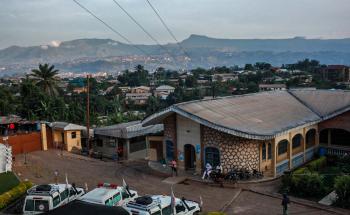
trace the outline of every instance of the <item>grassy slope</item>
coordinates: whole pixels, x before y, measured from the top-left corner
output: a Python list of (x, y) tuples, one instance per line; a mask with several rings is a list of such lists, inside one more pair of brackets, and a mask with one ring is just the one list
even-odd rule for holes
[(19, 184), (19, 181), (15, 175), (11, 172), (6, 172), (8, 173), (1, 173), (0, 176), (0, 195), (16, 186)]

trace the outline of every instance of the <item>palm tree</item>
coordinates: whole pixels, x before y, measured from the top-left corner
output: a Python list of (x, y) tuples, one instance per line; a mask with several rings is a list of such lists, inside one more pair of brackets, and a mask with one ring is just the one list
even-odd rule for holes
[(58, 91), (57, 90), (57, 83), (58, 79), (56, 75), (58, 74), (59, 70), (54, 69), (54, 65), (49, 66), (49, 64), (43, 64), (45, 65), (39, 64), (39, 69), (33, 69), (32, 72), (31, 76), (37, 81), (37, 85), (43, 89), (48, 95), (52, 96), (57, 95)]

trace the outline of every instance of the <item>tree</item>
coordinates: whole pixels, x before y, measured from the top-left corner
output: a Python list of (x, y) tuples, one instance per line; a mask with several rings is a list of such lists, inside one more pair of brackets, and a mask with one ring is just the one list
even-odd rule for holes
[(36, 80), (36, 84), (42, 89), (50, 96), (54, 96), (58, 94), (57, 88), (57, 84), (58, 78), (57, 80), (57, 75), (59, 71), (54, 69), (54, 65), (49, 66), (49, 64), (39, 64), (39, 69), (33, 69), (32, 72), (31, 76)]

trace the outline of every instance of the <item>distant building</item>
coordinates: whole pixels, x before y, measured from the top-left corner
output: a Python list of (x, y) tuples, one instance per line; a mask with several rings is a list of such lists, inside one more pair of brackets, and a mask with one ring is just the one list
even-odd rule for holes
[(150, 87), (144, 86), (139, 86), (137, 87), (131, 88), (130, 92), (133, 93), (150, 93)]
[(147, 149), (149, 148), (149, 140), (152, 140), (152, 136), (159, 136), (161, 142), (162, 140), (163, 125), (160, 124), (156, 125), (152, 125), (143, 127), (140, 121), (133, 121), (131, 122), (118, 124), (94, 129), (94, 140), (93, 149), (94, 153), (101, 155), (103, 157), (111, 158), (128, 159), (133, 159), (146, 158), (148, 155)]
[(175, 88), (171, 86), (167, 85), (162, 85), (158, 87), (157, 87), (154, 92), (155, 96), (158, 96), (162, 98), (162, 99), (166, 99), (169, 95), (169, 94), (174, 92), (175, 90)]
[(328, 65), (327, 67), (323, 69), (323, 76), (325, 80), (327, 80), (337, 82), (350, 82), (350, 69), (348, 66), (340, 65)]
[(262, 91), (267, 91), (282, 90), (286, 90), (286, 85), (284, 84), (259, 84), (259, 90)]
[(86, 93), (87, 92), (87, 88), (85, 87), (75, 87), (73, 90), (73, 92), (78, 94), (82, 93)]
[(135, 105), (144, 105), (146, 104), (149, 97), (153, 95), (150, 93), (127, 93), (125, 94), (126, 100), (126, 104), (129, 104), (129, 101), (133, 101)]
[(224, 73), (220, 74), (214, 74), (213, 77), (213, 81), (228, 82), (226, 81), (238, 80), (238, 76), (237, 74), (229, 73)]

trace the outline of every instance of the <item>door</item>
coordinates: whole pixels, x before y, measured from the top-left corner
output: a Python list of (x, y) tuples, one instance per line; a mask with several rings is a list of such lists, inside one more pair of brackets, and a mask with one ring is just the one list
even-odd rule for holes
[(195, 165), (196, 157), (194, 145), (193, 147), (191, 144), (187, 144), (184, 146), (185, 162), (185, 168), (186, 170), (190, 169), (194, 169), (195, 167)]

